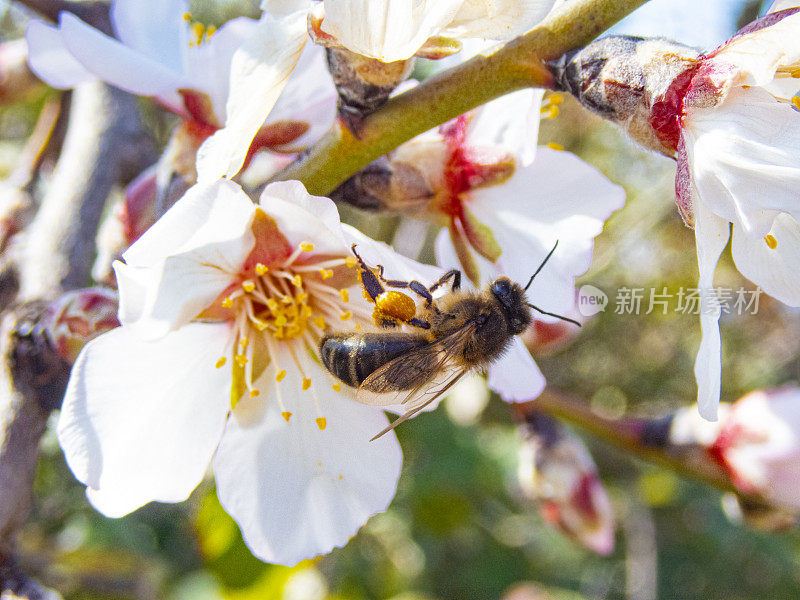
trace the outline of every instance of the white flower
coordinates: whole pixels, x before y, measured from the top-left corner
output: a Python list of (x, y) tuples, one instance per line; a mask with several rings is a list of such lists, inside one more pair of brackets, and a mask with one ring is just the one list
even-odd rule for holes
[[(462, 267), (473, 284), (481, 288), (502, 274), (524, 285), (557, 242), (559, 246), (527, 293), (528, 301), (545, 311), (562, 315), (572, 312), (575, 297), (574, 278), (587, 270), (591, 262), (594, 237), (602, 231), (604, 221), (624, 203), (624, 191), (572, 154), (541, 147), (533, 158), (529, 125), (538, 124), (538, 113), (534, 117), (522, 108), (531, 106), (531, 100), (518, 92), (486, 106), (478, 112), (463, 116), (441, 127), (437, 134), (427, 134), (399, 149), (394, 161), (406, 160), (424, 170), (426, 185), (431, 190), (418, 205), (395, 207), (411, 216), (432, 220), (445, 226), (436, 241), (437, 263), (444, 268)], [(544, 387), (544, 380), (520, 338), (515, 338), (511, 352), (489, 368), (489, 385), (507, 400), (520, 401), (537, 397)]]
[(795, 95), (800, 89), (800, 8), (771, 13), (749, 25), (715, 51), (700, 58), (696, 65), (676, 78), (662, 101), (654, 106), (653, 116), (659, 136), (666, 145), (677, 150), (678, 171), (676, 181), (677, 202), (685, 220), (695, 228), (702, 298), (701, 322), (703, 337), (696, 364), (699, 409), (704, 417), (714, 421), (720, 394), (720, 340), (718, 322), (720, 312), (713, 290), (713, 276), (718, 259), (732, 232), (732, 254), (739, 271), (774, 297), (792, 306), (800, 305), (800, 112), (800, 101)]
[[(30, 51), (29, 60), (31, 67), (38, 76), (55, 87), (70, 88), (84, 81), (98, 78), (131, 93), (153, 97), (166, 107), (194, 125), (194, 131), (202, 140), (226, 123), (229, 81), (236, 73), (236, 63), (231, 61), (239, 49), (261, 29), (270, 28), (269, 15), (260, 21), (242, 17), (227, 22), (218, 30), (193, 21), (184, 0), (114, 0), (110, 16), (118, 40), (107, 36), (70, 13), (61, 12), (58, 28), (36, 20), (29, 23), (26, 35)], [(275, 95), (250, 139), (264, 124), (260, 146), (280, 147), (290, 142), (295, 146), (306, 144), (320, 136), (332, 122), (335, 106), (335, 90), (326, 69), (323, 50), (309, 48), (294, 76), (288, 83), (288, 90), (265, 123), (267, 116), (287, 81), (272, 81)], [(298, 59), (299, 53), (293, 57), (292, 68)]]
[(388, 424), (382, 411), (355, 402), (353, 391), (337, 383), (317, 361), (319, 337), (325, 331), (356, 327), (370, 321), (372, 308), (362, 297), (349, 247), (356, 242), (364, 257), (399, 277), (420, 278), (420, 268), (341, 223), (333, 201), (309, 195), (298, 181), (268, 185), (257, 206), (231, 181), (195, 185), (124, 254), (125, 263), (115, 263), (119, 286), (121, 327), (91, 341), (77, 358), (67, 390), (57, 434), (72, 472), (86, 485), (88, 499), (107, 516), (122, 516), (152, 500), (175, 502), (185, 499), (201, 480), (212, 462), (221, 503), (239, 524), (252, 551), (266, 561), (292, 564), (346, 543), (371, 514), (384, 510), (394, 494), (402, 459), (397, 440), (391, 433), (372, 443), (368, 440)]

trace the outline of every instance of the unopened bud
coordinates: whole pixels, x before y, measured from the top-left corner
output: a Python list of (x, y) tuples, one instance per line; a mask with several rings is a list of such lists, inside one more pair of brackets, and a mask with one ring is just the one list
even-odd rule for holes
[(90, 341), (103, 333), (120, 326), (117, 316), (118, 300), (116, 292), (106, 288), (87, 288), (69, 292), (63, 295), (51, 305), (48, 317), (43, 322), (44, 328), (58, 354), (72, 364), (84, 346)]
[(621, 127), (637, 142), (643, 146), (671, 157), (675, 155), (677, 140), (668, 139), (653, 126), (653, 111), (663, 110), (670, 119), (675, 113), (660, 105), (670, 100), (666, 95), (677, 78), (697, 66), (700, 53), (697, 49), (663, 39), (649, 39), (633, 36), (609, 36), (596, 41), (581, 49), (566, 54), (553, 67), (558, 89), (571, 93), (586, 108)]

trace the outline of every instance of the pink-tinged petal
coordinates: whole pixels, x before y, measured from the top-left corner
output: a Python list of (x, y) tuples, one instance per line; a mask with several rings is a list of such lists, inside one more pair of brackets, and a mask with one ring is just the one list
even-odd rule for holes
[(770, 247), (764, 238), (747, 234), (738, 226), (733, 226), (732, 245), (732, 252), (735, 263), (740, 272), (770, 295), (791, 306), (800, 306), (800, 230), (800, 225), (788, 215), (782, 214), (775, 219), (769, 235), (777, 242), (775, 248)]
[(206, 140), (198, 152), (197, 164), (198, 180), (210, 181), (222, 176), (230, 178), (238, 173), (247, 157), (249, 145), (273, 108), (300, 56), (307, 39), (306, 22), (306, 12), (300, 11), (277, 19), (265, 12), (252, 35), (234, 53), (231, 65), (230, 88), (226, 109), (227, 117), (225, 127)]
[(227, 22), (208, 39), (199, 44), (184, 49), (185, 74), (193, 89), (204, 91), (211, 99), (215, 120), (223, 124), (226, 117), (226, 104), (228, 99), (231, 65), (233, 55), (244, 42), (254, 34), (259, 21), (244, 17), (240, 17)]
[(202, 479), (223, 431), (229, 404), (230, 372), (214, 367), (216, 360), (225, 352), (229, 331), (225, 325), (191, 324), (154, 343), (142, 342), (124, 328), (118, 328), (90, 342), (82, 352), (73, 368), (58, 425), (58, 438), (70, 467), (77, 478), (88, 486), (87, 495), (94, 506), (108, 516), (119, 517), (151, 501), (179, 502), (185, 499)]
[(506, 40), (520, 35), (534, 28), (550, 11), (555, 4), (555, 0), (465, 0), (453, 20), (443, 32), (443, 35), (455, 37), (477, 37)]
[[(353, 402), (349, 394), (332, 392), (326, 377), (316, 366), (310, 376), (317, 384), (320, 412), (316, 411), (311, 391), (301, 391), (300, 374), (293, 368), (280, 384), (284, 403), (292, 414), (288, 422), (281, 415), (281, 409), (271, 389), (275, 386), (272, 370), (262, 389), (270, 391), (255, 399), (243, 401), (230, 418), (214, 460), (214, 468), (220, 502), (240, 525), (246, 543), (255, 554), (265, 561), (291, 565), (344, 545), (373, 514), (384, 511), (394, 495), (402, 462), (402, 452), (392, 431), (372, 443), (368, 440), (388, 425), (388, 420), (380, 410)], [(323, 416), (328, 422), (321, 431), (315, 419)], [(292, 358), (285, 352), (284, 364), (292, 364)]]
[(767, 234), (777, 213), (785, 212), (800, 220), (800, 115), (790, 104), (778, 101), (769, 93), (757, 88), (737, 89), (731, 92), (723, 104), (713, 109), (694, 110), (687, 116), (684, 134), (687, 154), (695, 187), (703, 203), (707, 205), (718, 215), (732, 222), (741, 224), (748, 233), (763, 236)]
[(295, 249), (303, 242), (313, 242), (315, 254), (341, 255), (350, 253), (343, 233), (338, 211), (334, 202), (326, 197), (311, 196), (300, 181), (286, 181), (269, 184), (264, 190), (260, 199), (260, 206), (276, 222), (278, 229)]
[(471, 145), (499, 146), (517, 155), (523, 167), (532, 164), (536, 154), (541, 105), (544, 90), (531, 88), (508, 94), (483, 106), (470, 124), (468, 138)]
[(701, 416), (710, 421), (716, 421), (721, 387), (721, 348), (719, 326), (718, 322), (721, 311), (713, 287), (713, 276), (720, 256), (728, 241), (730, 230), (729, 223), (712, 212), (701, 202), (697, 201), (694, 208), (696, 238), (699, 272), (699, 286), (701, 298), (701, 319), (702, 338), (695, 365), (695, 372), (698, 388), (698, 408)]
[(35, 74), (41, 79), (52, 86), (61, 89), (70, 89), (84, 82), (93, 80), (97, 77), (88, 71), (69, 52), (58, 29), (38, 20), (31, 20), (27, 27), (25, 36), (28, 47), (28, 63)]
[(676, 203), (682, 218), (688, 226), (693, 227), (694, 222), (693, 207), (693, 200), (694, 186), (691, 173), (691, 168), (686, 150), (686, 143), (685, 139), (682, 135), (679, 139), (676, 156), (676, 176), (675, 185)]
[(69, 13), (61, 12), (60, 25), (64, 42), (71, 53), (87, 70), (97, 75), (100, 79), (131, 93), (162, 98), (170, 105), (180, 105), (180, 99), (177, 90), (188, 85), (181, 73), (139, 52), (128, 47), (95, 29)]
[(420, 48), (429, 37), (435, 35), (453, 19), (463, 0), (421, 0), (413, 3), (406, 0), (325, 0), (325, 16), (321, 27), (324, 32), (335, 37), (338, 43), (351, 51), (386, 62), (392, 62), (409, 58)]
[(188, 2), (181, 0), (115, 0), (111, 7), (110, 16), (116, 35), (122, 43), (176, 72), (182, 72), (182, 45), (187, 43), (184, 33), (186, 26), (183, 17), (189, 10)]
[(191, 321), (213, 302), (228, 286), (236, 281), (240, 270), (255, 244), (252, 225), (256, 207), (234, 182), (221, 180), (211, 185), (197, 184), (123, 255), (127, 263), (116, 262), (114, 266), (120, 291), (120, 321), (144, 338), (155, 339)]
[(522, 402), (532, 400), (539, 396), (545, 388), (546, 382), (538, 367), (520, 338), (515, 336), (508, 352), (494, 363), (489, 366), (488, 373), (488, 386), (500, 395), (506, 402)]

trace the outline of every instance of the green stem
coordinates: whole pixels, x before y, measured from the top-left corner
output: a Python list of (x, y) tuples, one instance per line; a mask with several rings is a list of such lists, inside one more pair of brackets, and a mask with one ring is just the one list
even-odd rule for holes
[(585, 403), (561, 394), (546, 392), (534, 400), (515, 405), (515, 412), (523, 421), (527, 414), (537, 412), (564, 421), (581, 429), (624, 451), (628, 454), (671, 470), (686, 478), (695, 480), (723, 491), (736, 493), (740, 497), (760, 505), (769, 504), (760, 496), (744, 493), (735, 486), (728, 474), (722, 467), (712, 460), (706, 451), (701, 446), (680, 446), (672, 445), (656, 446), (646, 444), (642, 434), (648, 421), (643, 419), (610, 419), (599, 416)]
[(296, 179), (303, 182), (311, 194), (327, 195), (351, 176), (374, 160), (414, 137), (491, 100), (511, 92), (528, 87), (552, 87), (552, 76), (545, 63), (584, 45), (648, 0), (585, 0), (568, 4), (564, 8), (551, 14), (539, 27), (501, 47), (489, 55), (480, 55), (425, 81), (415, 88), (390, 100), (385, 106), (365, 119), (356, 137), (342, 124), (337, 122), (309, 153), (277, 174), (272, 180)]

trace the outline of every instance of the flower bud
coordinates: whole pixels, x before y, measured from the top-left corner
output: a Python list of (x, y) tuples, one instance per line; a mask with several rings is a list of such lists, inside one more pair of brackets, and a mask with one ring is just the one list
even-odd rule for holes
[(72, 291), (63, 295), (51, 305), (48, 316), (43, 322), (43, 327), (59, 355), (70, 363), (74, 362), (83, 347), (94, 338), (120, 325), (117, 316), (118, 301), (116, 292), (105, 288), (94, 287)]
[(614, 520), (610, 500), (599, 478), (594, 461), (580, 438), (557, 422), (545, 416), (534, 414), (529, 416), (525, 431), (526, 439), (520, 453), (518, 476), (522, 490), (527, 498), (538, 503), (542, 517), (562, 533), (593, 552), (604, 555), (610, 554), (614, 547)]

